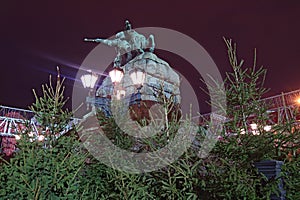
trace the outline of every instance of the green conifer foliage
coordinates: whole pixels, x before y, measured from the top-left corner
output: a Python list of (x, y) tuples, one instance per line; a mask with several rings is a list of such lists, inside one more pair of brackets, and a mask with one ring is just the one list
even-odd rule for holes
[[(43, 86), (43, 96), (39, 98), (35, 92), (36, 101), (31, 107), (35, 114), (37, 119), (45, 133), (45, 140), (41, 141), (35, 140), (31, 142), (29, 137), (23, 134), (20, 141), (18, 141), (18, 152), (7, 162), (3, 161), (1, 164), (0, 182), (1, 180), (0, 193), (0, 199), (76, 199), (79, 195), (80, 180), (79, 179), (81, 170), (84, 165), (86, 154), (82, 152), (80, 144), (74, 133), (74, 129), (68, 133), (68, 136), (62, 136), (58, 138), (54, 137), (56, 133), (63, 130), (70, 119), (71, 113), (62, 109), (66, 101), (63, 95), (63, 87), (58, 74), (58, 79), (55, 88), (53, 88), (50, 77), (50, 85)], [(30, 131), (30, 126), (27, 130)]]

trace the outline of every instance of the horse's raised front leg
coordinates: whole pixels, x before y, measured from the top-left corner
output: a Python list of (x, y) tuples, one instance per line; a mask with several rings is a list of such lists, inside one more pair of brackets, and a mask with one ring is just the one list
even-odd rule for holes
[(119, 67), (121, 67), (122, 58), (122, 54), (121, 56), (120, 52), (118, 52), (116, 58), (114, 60), (114, 66)]
[(154, 37), (151, 33), (151, 35), (149, 35), (148, 40), (147, 38), (148, 44), (152, 45), (150, 47), (150, 52), (154, 52), (155, 46)]

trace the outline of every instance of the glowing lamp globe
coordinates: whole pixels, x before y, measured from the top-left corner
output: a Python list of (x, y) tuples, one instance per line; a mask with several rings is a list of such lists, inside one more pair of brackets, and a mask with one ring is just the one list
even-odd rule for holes
[(82, 74), (81, 79), (82, 83), (85, 89), (86, 88), (91, 88), (91, 89), (95, 87), (96, 82), (98, 78), (98, 76), (90, 70), (87, 71), (91, 73), (83, 75)]
[(122, 70), (117, 68), (114, 68), (113, 70), (109, 72), (109, 77), (110, 75), (111, 80), (114, 84), (116, 83), (120, 83), (122, 79), (124, 74)]
[(130, 73), (131, 80), (132, 80), (134, 85), (138, 86), (142, 86), (144, 82), (145, 78), (145, 73), (142, 71), (135, 70)]

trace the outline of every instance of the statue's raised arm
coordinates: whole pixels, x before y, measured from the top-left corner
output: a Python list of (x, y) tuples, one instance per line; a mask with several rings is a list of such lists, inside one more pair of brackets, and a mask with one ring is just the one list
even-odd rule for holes
[(100, 43), (104, 40), (102, 39), (98, 39), (100, 38), (94, 39), (84, 38), (84, 41), (87, 42), (96, 42)]
[(84, 41), (87, 42), (96, 42), (96, 39), (94, 39), (84, 38)]
[(91, 42), (101, 43), (106, 45), (109, 46), (118, 48), (130, 51), (130, 44), (125, 40), (120, 39), (122, 38), (110, 39), (99, 39), (101, 38), (91, 39), (85, 38), (84, 41)]

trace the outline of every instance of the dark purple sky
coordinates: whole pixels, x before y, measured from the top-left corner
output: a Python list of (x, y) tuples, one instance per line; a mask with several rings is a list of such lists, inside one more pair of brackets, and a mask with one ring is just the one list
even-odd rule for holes
[[(253, 48), (257, 48), (258, 64), (265, 66), (268, 70), (266, 86), (271, 88), (269, 95), (299, 89), (300, 83), (300, 1), (295, 0), (281, 1), (268, 0), (262, 1), (196, 1), (115, 1), (56, 1), (20, 1), (13, 0), (2, 2), (0, 10), (1, 66), (0, 79), (1, 83), (0, 104), (17, 107), (25, 108), (33, 102), (32, 88), (40, 89), (42, 83), (47, 83), (49, 73), (55, 73), (56, 65), (60, 65), (62, 74), (71, 78), (66, 83), (67, 95), (71, 96), (73, 83), (71, 79), (75, 77), (78, 68), (87, 54), (94, 48), (95, 44), (83, 43), (83, 37), (109, 37), (124, 28), (124, 19), (129, 19), (134, 27), (163, 27), (179, 31), (193, 38), (207, 50), (216, 63), (222, 74), (229, 70), (225, 46), (222, 37), (231, 37), (238, 45), (238, 55), (246, 60), (246, 66), (252, 65)], [(179, 68), (186, 64), (182, 59), (169, 57), (165, 58), (174, 68)], [(194, 81), (194, 87), (199, 77), (189, 74)]]

